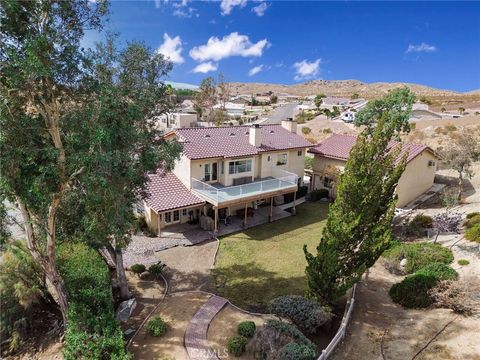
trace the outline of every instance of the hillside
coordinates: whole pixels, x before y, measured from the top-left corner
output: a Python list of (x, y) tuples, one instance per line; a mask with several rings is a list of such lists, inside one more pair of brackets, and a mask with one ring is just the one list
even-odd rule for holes
[(419, 96), (444, 97), (453, 98), (462, 98), (466, 96), (476, 96), (480, 94), (474, 93), (464, 94), (453, 91), (432, 88), (424, 85), (405, 83), (388, 83), (382, 82), (370, 83), (366, 83), (356, 80), (314, 80), (299, 84), (288, 85), (259, 83), (239, 83), (235, 82), (231, 83), (233, 94), (251, 94), (262, 93), (272, 91), (277, 94), (284, 94), (300, 96), (305, 96), (319, 93), (323, 93), (329, 96), (348, 97), (357, 92), (361, 97), (368, 98), (375, 98), (381, 96), (390, 90), (398, 87), (407, 86)]

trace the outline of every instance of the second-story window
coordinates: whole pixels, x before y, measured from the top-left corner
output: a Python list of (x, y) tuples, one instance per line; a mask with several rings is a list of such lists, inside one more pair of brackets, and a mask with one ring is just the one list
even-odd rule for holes
[(277, 160), (277, 164), (278, 166), (282, 165), (286, 165), (287, 163), (287, 154), (279, 154)]
[(229, 174), (235, 174), (239, 173), (250, 172), (252, 167), (252, 160), (239, 160), (237, 161), (233, 161), (229, 162)]
[(297, 155), (300, 156), (304, 155), (303, 154), (303, 152), (304, 151), (301, 150), (297, 151)]

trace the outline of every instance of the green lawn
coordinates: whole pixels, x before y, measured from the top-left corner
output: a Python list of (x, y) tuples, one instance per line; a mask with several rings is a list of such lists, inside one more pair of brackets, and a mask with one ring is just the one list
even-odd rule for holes
[(214, 272), (216, 286), (219, 294), (229, 299), (235, 304), (242, 307), (257, 310), (264, 309), (270, 300), (278, 296), (286, 294), (294, 294), (303, 295), (305, 291), (306, 281), (304, 272), (306, 264), (302, 245), (307, 244), (309, 250), (313, 253), (320, 240), (322, 231), (326, 223), (328, 204), (317, 202), (307, 202), (297, 207), (297, 215), (271, 223), (251, 228), (245, 231), (221, 238), (219, 251)]

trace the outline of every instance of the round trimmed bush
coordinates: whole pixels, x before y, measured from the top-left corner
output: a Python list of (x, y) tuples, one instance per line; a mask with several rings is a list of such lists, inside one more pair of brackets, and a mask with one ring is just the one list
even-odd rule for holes
[(458, 264), (462, 266), (465, 266), (470, 264), (470, 262), (468, 260), (464, 259), (460, 259), (459, 261), (458, 259)]
[(415, 274), (421, 274), (434, 276), (438, 280), (456, 280), (458, 277), (458, 273), (454, 269), (447, 265), (442, 263), (432, 263), (424, 267), (416, 272)]
[(466, 232), (465, 233), (465, 238), (471, 241), (478, 242), (480, 242), (480, 223), (478, 224), (471, 226), (473, 227), (468, 228)]
[(167, 266), (166, 265), (161, 263), (162, 262), (158, 262), (158, 263), (151, 265), (148, 269), (149, 272), (154, 275), (157, 276), (163, 273), (163, 269)]
[(285, 345), (280, 351), (278, 355), (278, 360), (314, 360), (316, 357), (316, 353), (311, 347), (293, 342), (292, 342)]
[(247, 338), (243, 336), (238, 336), (231, 338), (228, 343), (228, 352), (237, 357), (242, 355), (245, 351), (246, 346), (248, 342)]
[(146, 271), (146, 269), (145, 265), (141, 264), (135, 264), (130, 267), (130, 271), (131, 271), (137, 275), (139, 276), (140, 275)]
[(433, 303), (433, 300), (429, 294), (429, 292), (437, 283), (437, 278), (431, 275), (415, 274), (407, 276), (402, 282), (394, 284), (390, 289), (389, 294), (393, 301), (407, 308), (425, 308), (429, 306)]
[(256, 326), (255, 322), (251, 321), (242, 321), (238, 326), (237, 330), (238, 334), (247, 338), (250, 338), (254, 336), (256, 330)]
[[(453, 254), (451, 250), (438, 244), (422, 242), (417, 243), (402, 243), (387, 250), (383, 255), (386, 260), (385, 264), (388, 264), (387, 270), (396, 273), (402, 273), (411, 274), (432, 263), (437, 263), (450, 264), (453, 260)], [(406, 259), (407, 263), (404, 269), (401, 269), (400, 265), (401, 259)]]
[(412, 235), (416, 235), (419, 236), (423, 234), (424, 236), (424, 229), (431, 228), (433, 224), (433, 220), (430, 216), (422, 214), (417, 214), (409, 223), (407, 227), (407, 232)]
[(289, 319), (297, 326), (310, 333), (315, 333), (319, 327), (329, 322), (332, 317), (330, 310), (321, 306), (318, 302), (300, 296), (292, 295), (276, 297), (270, 304), (269, 309), (270, 312), (280, 317), (285, 317)]
[(159, 316), (155, 316), (147, 322), (146, 331), (152, 336), (158, 337), (162, 336), (166, 333), (167, 329), (167, 325), (165, 321)]

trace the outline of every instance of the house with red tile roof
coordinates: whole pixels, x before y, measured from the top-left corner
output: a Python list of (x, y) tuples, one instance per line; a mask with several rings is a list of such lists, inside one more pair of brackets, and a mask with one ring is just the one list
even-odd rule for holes
[(216, 231), (220, 221), (229, 216), (242, 216), (246, 224), (247, 218), (259, 203), (268, 204), (270, 208), (270, 218), (275, 204), (274, 199), (289, 193), (295, 193), (302, 183), (306, 150), (312, 145), (296, 133), (296, 121), (283, 121), (281, 125), (177, 128), (164, 135), (167, 140), (175, 139), (183, 145), (182, 155), (171, 172), (159, 171), (149, 176), (144, 204), (147, 223), (152, 232), (158, 233), (164, 228), (174, 224), (197, 221), (206, 216), (210, 218), (211, 230)]
[[(407, 157), (407, 164), (405, 170), (400, 179), (396, 189), (398, 197), (397, 207), (404, 207), (427, 191), (432, 187), (434, 180), (438, 158), (432, 149), (425, 145), (413, 143), (404, 143), (399, 155), (399, 159), (406, 155)], [(331, 196), (335, 198), (335, 183), (338, 176), (343, 170), (350, 152), (356, 141), (357, 137), (353, 135), (338, 134), (334, 134), (307, 151), (315, 156), (312, 168), (312, 174), (311, 189), (320, 189), (325, 188), (329, 190)], [(392, 142), (389, 147), (392, 149), (399, 143)]]

